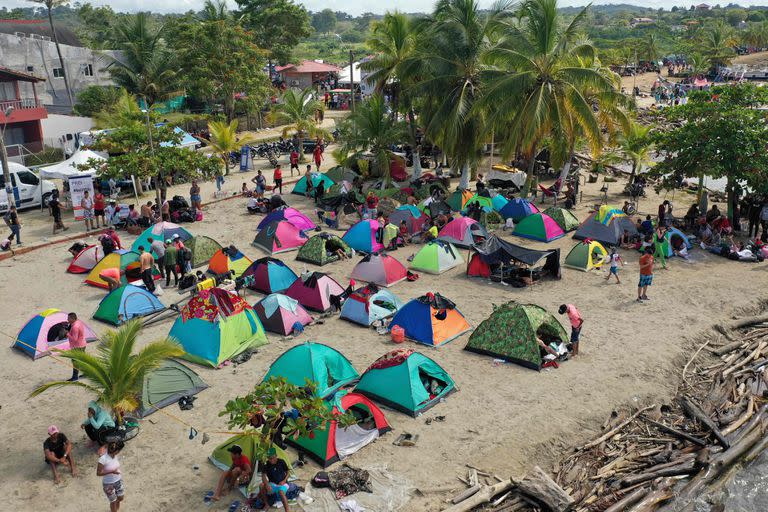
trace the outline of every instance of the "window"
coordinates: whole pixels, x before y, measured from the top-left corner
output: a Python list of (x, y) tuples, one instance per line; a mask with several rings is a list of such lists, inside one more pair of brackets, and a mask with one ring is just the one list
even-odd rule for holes
[(34, 66), (27, 66), (26, 69), (26, 71), (32, 73), (30, 72), (34, 72)]
[(53, 77), (56, 78), (63, 78), (64, 76), (64, 72), (63, 68), (57, 67), (59, 68), (53, 68)]
[(93, 69), (91, 64), (83, 64), (82, 67), (82, 72), (83, 76), (90, 77), (94, 76), (93, 73)]
[(39, 179), (31, 172), (26, 170), (22, 170), (17, 172), (18, 180), (23, 184), (28, 185), (35, 186), (39, 185)]

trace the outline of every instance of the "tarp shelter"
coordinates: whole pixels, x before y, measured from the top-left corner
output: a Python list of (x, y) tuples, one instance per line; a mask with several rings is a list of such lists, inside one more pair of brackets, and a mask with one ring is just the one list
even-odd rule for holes
[(257, 226), (257, 229), (261, 229), (274, 221), (286, 221), (293, 225), (301, 231), (313, 230), (316, 228), (316, 224), (308, 217), (295, 208), (287, 207), (275, 210), (266, 215)]
[(577, 229), (579, 225), (579, 222), (576, 216), (567, 209), (553, 206), (546, 209), (543, 213), (551, 217), (564, 232), (568, 232)]
[(252, 245), (261, 249), (270, 254), (277, 254), (297, 249), (303, 245), (308, 239), (307, 235), (294, 225), (287, 221), (273, 221), (263, 226), (258, 232), (253, 240)]
[(470, 259), (467, 271), (467, 275), (471, 276), (490, 277), (492, 266), (500, 265), (523, 264), (533, 268), (538, 266), (543, 261), (542, 269), (547, 275), (559, 280), (561, 276), (559, 258), (560, 253), (559, 249), (541, 251), (519, 246), (496, 236), (492, 235), (481, 244), (473, 246), (474, 253)]
[(393, 316), (405, 303), (391, 292), (385, 289), (380, 289), (374, 285), (368, 285), (355, 291), (344, 301), (339, 317), (365, 326), (370, 326), (375, 322)]
[(597, 220), (597, 214), (593, 214), (584, 221), (581, 224), (572, 237), (578, 240), (584, 240), (586, 239), (598, 241), (605, 246), (614, 246), (619, 245), (622, 236), (625, 229), (631, 237), (638, 234), (636, 227), (628, 217), (616, 217), (607, 225), (604, 224)]
[(299, 249), (296, 259), (302, 261), (314, 264), (320, 266), (337, 261), (341, 258), (337, 252), (340, 248), (348, 258), (352, 258), (352, 249), (343, 239), (333, 234), (321, 232), (309, 238), (305, 244)]
[(364, 372), (355, 388), (355, 392), (360, 393), (377, 402), (406, 414), (416, 417), (440, 402), (447, 396), (457, 390), (454, 381), (442, 367), (429, 357), (409, 349), (397, 349), (380, 357)]
[(514, 222), (518, 222), (524, 218), (535, 213), (539, 213), (540, 210), (532, 203), (522, 198), (514, 198), (507, 202), (507, 204), (501, 209), (500, 213), (505, 219), (512, 218)]
[[(50, 354), (52, 349), (66, 350), (70, 348), (67, 337), (68, 313), (52, 308), (41, 312), (30, 319), (17, 334), (13, 347), (20, 350), (35, 360)], [(92, 328), (85, 323), (85, 337), (87, 342), (97, 341), (97, 336)]]
[(376, 238), (377, 231), (379, 226), (377, 220), (365, 219), (355, 224), (346, 231), (342, 238), (348, 245), (357, 251), (368, 253), (373, 253), (381, 251), (384, 247)]
[(314, 272), (304, 279), (300, 278), (295, 281), (285, 292), (285, 294), (299, 301), (300, 304), (309, 309), (320, 312), (328, 311), (331, 307), (330, 297), (333, 295), (338, 295), (342, 294), (344, 290), (341, 285), (328, 275), (320, 272)]
[(182, 396), (192, 396), (209, 387), (197, 373), (185, 365), (172, 359), (166, 359), (161, 366), (145, 374), (142, 388), (140, 406), (136, 412), (140, 418), (145, 418), (160, 409), (176, 403)]
[(185, 247), (192, 252), (192, 257), (191, 266), (194, 268), (207, 264), (217, 251), (222, 249), (222, 245), (214, 239), (207, 236), (197, 235), (183, 242)]
[(86, 273), (93, 269), (96, 265), (103, 257), (103, 249), (98, 245), (90, 245), (78, 253), (73, 259), (67, 269), (67, 272), (77, 274), (81, 274)]
[(513, 187), (518, 190), (522, 189), (527, 177), (526, 172), (518, 170), (514, 167), (503, 164), (494, 164), (491, 170), (486, 175), (486, 179), (487, 183), (495, 188), (506, 188)]
[(425, 222), (428, 217), (416, 207), (412, 205), (404, 205), (397, 208), (389, 217), (388, 222), (393, 225), (399, 227), (403, 221), (406, 223), (407, 232), (411, 234), (421, 231)]
[(286, 336), (294, 332), (294, 325), (298, 323), (302, 327), (312, 323), (312, 318), (306, 310), (294, 299), (282, 294), (275, 293), (267, 296), (253, 306), (264, 328), (268, 331), (277, 333)]
[(163, 221), (155, 224), (143, 231), (131, 246), (131, 250), (138, 251), (138, 246), (143, 246), (148, 253), (151, 249), (148, 239), (150, 237), (157, 241), (165, 242), (165, 240), (172, 239), (174, 235), (178, 235), (182, 242), (192, 238), (192, 234), (188, 232), (185, 228), (171, 222), (167, 222)]
[(473, 197), (473, 193), (468, 190), (463, 190), (457, 189), (449, 194), (446, 199), (445, 202), (449, 205), (452, 210), (457, 212), (463, 210), (467, 202)]
[(600, 268), (607, 258), (607, 251), (598, 241), (587, 241), (585, 240), (575, 245), (568, 254), (565, 259), (563, 265), (570, 268), (584, 271), (588, 271), (594, 268)]
[(673, 248), (673, 242), (678, 242), (678, 245), (688, 250), (692, 249), (692, 244), (686, 235), (676, 228), (672, 227), (666, 232), (664, 241), (662, 245), (662, 249), (667, 257), (671, 257), (674, 255)]
[(564, 328), (554, 316), (538, 305), (510, 302), (495, 308), (492, 314), (477, 327), (470, 337), (465, 350), (513, 362), (529, 368), (540, 370), (542, 363), (542, 350), (537, 342), (537, 337), (546, 343), (553, 341), (567, 343), (568, 337)]
[(215, 367), (248, 349), (255, 348), (268, 343), (264, 330), (253, 308), (243, 299), (236, 294), (216, 288), (201, 291), (181, 308), (181, 313), (170, 330), (169, 336), (177, 340), (185, 351), (183, 358), (196, 363)]
[(101, 163), (107, 160), (103, 155), (90, 150), (78, 150), (70, 158), (56, 164), (44, 167), (38, 169), (41, 179), (57, 179), (66, 180), (71, 177), (79, 177), (96, 174), (98, 168), (93, 168), (88, 171), (82, 171), (77, 166), (86, 165), (92, 159)]
[[(256, 456), (258, 443), (261, 438), (259, 436), (244, 434), (240, 434), (232, 437), (223, 443), (216, 447), (209, 457), (209, 461), (220, 470), (225, 471), (229, 470), (232, 464), (231, 454), (228, 450), (231, 446), (236, 445), (242, 449), (242, 453), (250, 460), (253, 466), (254, 475), (251, 480), (248, 486), (241, 486), (240, 490), (247, 496), (251, 494), (258, 494), (262, 480), (258, 476), (258, 465), (259, 461)], [(288, 480), (291, 481), (297, 478), (293, 469), (292, 463), (287, 453), (276, 445), (270, 446), (275, 449), (278, 457), (285, 462), (289, 472)]]
[[(120, 284), (128, 284), (137, 282), (141, 282), (141, 270), (139, 260), (140, 255), (138, 252), (123, 250), (117, 250), (102, 258), (90, 272), (85, 280), (86, 283), (101, 288), (108, 289), (108, 283), (100, 277), (100, 273), (109, 268), (117, 268), (121, 273)], [(155, 267), (154, 274), (155, 279), (159, 279), (159, 272)]]
[(292, 285), (298, 278), (295, 272), (291, 269), (282, 261), (271, 257), (266, 257), (255, 260), (243, 273), (241, 277), (245, 278), (245, 284), (249, 289), (267, 294), (282, 292)]
[(450, 243), (440, 239), (429, 241), (415, 254), (409, 268), (433, 274), (439, 274), (463, 264), (464, 260), (458, 250)]
[[(182, 147), (190, 149), (193, 149), (202, 144), (201, 142), (193, 136), (179, 127), (174, 127), (173, 130), (175, 134), (181, 135), (181, 139), (179, 143), (173, 142), (161, 142), (159, 146), (170, 147)], [(159, 123), (155, 126), (159, 127), (164, 125), (164, 123)]]
[(414, 341), (434, 347), (438, 347), (448, 342), (470, 330), (470, 326), (462, 314), (456, 307), (454, 303), (439, 294), (427, 294), (410, 301), (395, 314), (389, 326), (390, 330), (395, 326), (401, 327), (405, 331), (405, 336)]
[(307, 381), (317, 384), (316, 395), (322, 398), (332, 395), (340, 389), (357, 381), (359, 375), (347, 358), (337, 350), (322, 343), (306, 342), (287, 350), (273, 362), (263, 379), (264, 382), (273, 377), (284, 378), (288, 383), (298, 386), (305, 386)]
[(562, 237), (566, 234), (560, 227), (552, 218), (545, 214), (541, 213), (536, 213), (526, 217), (516, 224), (513, 235), (547, 243)]
[(603, 224), (606, 225), (610, 224), (613, 220), (622, 217), (626, 217), (626, 213), (621, 209), (617, 207), (608, 205), (601, 205), (597, 212), (596, 219)]
[(395, 258), (385, 253), (366, 255), (353, 269), (351, 273), (352, 278), (381, 286), (388, 287), (406, 279), (407, 275), (407, 270), (403, 264)]
[[(314, 438), (306, 437), (300, 437), (296, 440), (287, 437), (286, 442), (304, 450), (324, 468), (353, 454), (391, 429), (382, 411), (371, 401), (361, 394), (340, 392), (330, 401), (325, 402), (326, 406), (335, 413), (340, 414), (350, 412), (358, 418), (359, 423), (346, 428), (339, 427), (336, 421), (330, 421), (329, 424), (323, 425), (313, 431)], [(373, 425), (369, 430), (365, 425)]]
[(476, 221), (468, 217), (459, 217), (450, 221), (440, 230), (438, 239), (448, 242), (456, 246), (464, 248), (468, 248), (488, 237), (488, 233), (484, 227)]
[(209, 260), (207, 272), (212, 274), (219, 275), (234, 272), (234, 277), (240, 277), (247, 268), (251, 265), (252, 261), (233, 246), (229, 246), (218, 250), (214, 254)]
[[(314, 191), (321, 185), (326, 193), (334, 183), (333, 180), (325, 174), (317, 173), (312, 172), (311, 175), (311, 180), (313, 188), (313, 198), (314, 196)], [(306, 195), (307, 189), (307, 179), (305, 175), (296, 182), (296, 183), (291, 193), (299, 195)]]
[(103, 298), (94, 314), (93, 318), (115, 325), (120, 325), (128, 320), (153, 314), (165, 310), (165, 307), (156, 296), (142, 287), (126, 284), (112, 291)]
[(336, 184), (346, 181), (351, 184), (358, 176), (353, 170), (340, 166), (335, 166), (324, 173), (327, 178), (328, 178)]

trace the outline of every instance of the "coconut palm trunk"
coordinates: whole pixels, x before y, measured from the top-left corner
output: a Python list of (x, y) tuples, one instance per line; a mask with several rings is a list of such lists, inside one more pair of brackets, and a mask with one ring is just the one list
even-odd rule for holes
[(572, 163), (575, 153), (575, 149), (574, 144), (571, 144), (567, 160), (563, 165), (561, 172), (558, 179), (559, 179), (560, 186), (556, 191), (554, 198), (554, 203), (556, 206), (557, 202), (559, 193), (562, 189), (568, 177)]
[(53, 40), (55, 45), (60, 65), (69, 103), (70, 107), (74, 106), (72, 94), (70, 87), (68, 73), (66, 70), (65, 65), (52, 16), (52, 8), (59, 4), (54, 0), (46, 0), (45, 3), (47, 9), (47, 13), (52, 33)]
[(528, 166), (525, 184), (521, 193), (521, 198), (527, 198), (531, 190), (532, 185), (535, 172), (535, 166), (536, 146), (535, 143), (530, 152), (528, 159)]

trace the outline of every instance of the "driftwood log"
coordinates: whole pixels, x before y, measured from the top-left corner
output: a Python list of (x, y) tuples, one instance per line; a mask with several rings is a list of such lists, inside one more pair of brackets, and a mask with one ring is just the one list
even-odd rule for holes
[(515, 483), (519, 491), (525, 495), (529, 496), (542, 503), (550, 510), (554, 512), (565, 512), (571, 509), (574, 502), (570, 495), (563, 490), (553, 479), (543, 471), (540, 467), (537, 466), (521, 480)]
[(699, 421), (702, 425), (706, 426), (708, 430), (710, 430), (721, 445), (726, 449), (731, 445), (711, 419), (698, 405), (686, 397), (681, 397), (679, 401), (683, 409), (689, 417)]
[(483, 486), (469, 498), (444, 510), (444, 512), (467, 512), (472, 510), (476, 507), (488, 502), (495, 496), (510, 490), (513, 486), (512, 480), (505, 480), (507, 481), (500, 482), (492, 486)]

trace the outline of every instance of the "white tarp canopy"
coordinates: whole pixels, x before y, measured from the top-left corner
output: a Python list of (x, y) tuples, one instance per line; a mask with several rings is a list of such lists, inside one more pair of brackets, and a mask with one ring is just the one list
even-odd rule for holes
[(106, 161), (106, 158), (95, 152), (88, 150), (81, 150), (76, 152), (68, 159), (56, 164), (38, 169), (42, 179), (67, 179), (71, 177), (81, 177), (85, 175), (92, 175), (96, 173), (96, 169), (89, 171), (80, 171), (77, 166), (87, 164), (89, 159), (95, 159), (101, 161)]
[[(338, 84), (350, 84), (350, 66), (348, 65), (339, 72), (338, 79)], [(358, 85), (361, 81), (361, 77), (360, 62), (353, 62), (353, 66), (352, 69), (354, 73), (354, 80)]]

